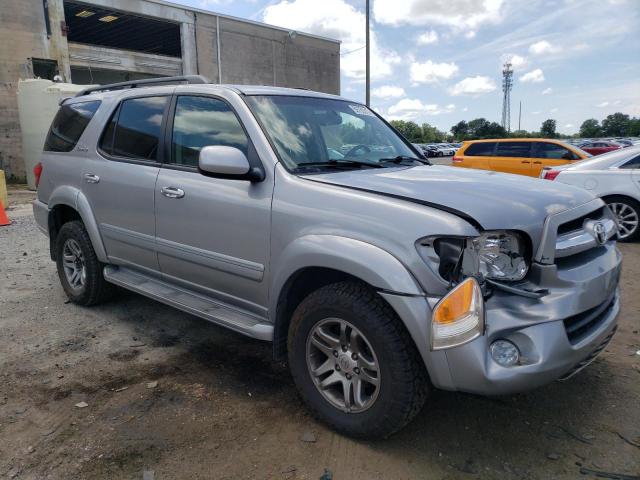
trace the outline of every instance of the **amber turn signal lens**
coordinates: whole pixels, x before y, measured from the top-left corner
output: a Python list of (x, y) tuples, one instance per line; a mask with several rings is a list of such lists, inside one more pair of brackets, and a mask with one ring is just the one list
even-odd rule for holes
[(472, 306), (474, 287), (474, 279), (467, 279), (442, 300), (435, 309), (433, 319), (435, 323), (448, 324), (453, 322), (469, 312)]
[(466, 343), (481, 335), (484, 330), (484, 302), (481, 289), (477, 282), (474, 278), (468, 278), (450, 292), (435, 306), (432, 317), (432, 334), (431, 343), (434, 350), (453, 347)]

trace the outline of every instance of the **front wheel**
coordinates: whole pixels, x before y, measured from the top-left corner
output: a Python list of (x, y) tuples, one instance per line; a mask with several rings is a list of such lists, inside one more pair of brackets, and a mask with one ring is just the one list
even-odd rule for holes
[(640, 235), (639, 223), (640, 217), (640, 205), (636, 202), (625, 197), (616, 197), (607, 197), (606, 202), (616, 218), (619, 227), (618, 236), (618, 240), (622, 242), (628, 242), (636, 240)]
[(411, 339), (393, 310), (374, 292), (366, 286), (355, 282), (342, 282), (323, 287), (307, 297), (294, 312), (289, 330), (288, 343), (289, 362), (294, 380), (303, 398), (317, 417), (339, 432), (358, 438), (374, 438), (387, 437), (405, 426), (421, 409), (426, 398), (428, 384), (425, 368)]

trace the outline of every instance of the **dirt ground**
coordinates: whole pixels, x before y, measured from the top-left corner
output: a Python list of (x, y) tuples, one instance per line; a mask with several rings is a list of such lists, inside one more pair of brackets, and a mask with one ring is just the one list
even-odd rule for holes
[(619, 331), (607, 350), (589, 367), (566, 383), (557, 382), (527, 394), (492, 399), (447, 392), (434, 392), (421, 414), (405, 429), (387, 441), (359, 442), (337, 435), (311, 418), (297, 395), (285, 365), (272, 362), (270, 345), (243, 337), (140, 296), (124, 292), (108, 304), (86, 310), (67, 302), (48, 254), (48, 242), (35, 226), (28, 203), (31, 193), (12, 189), (9, 214), (14, 224), (0, 228), (0, 479), (321, 479), (535, 479), (597, 478), (594, 471), (609, 472), (608, 478), (640, 478), (640, 353), (639, 313), (640, 305), (640, 244), (620, 245), (625, 258), (622, 282), (623, 302)]

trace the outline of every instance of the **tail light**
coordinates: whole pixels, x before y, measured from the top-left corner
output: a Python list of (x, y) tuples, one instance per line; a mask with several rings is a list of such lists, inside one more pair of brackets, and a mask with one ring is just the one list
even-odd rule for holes
[(461, 157), (454, 156), (452, 160), (453, 163), (461, 163), (463, 162), (463, 158)]
[(35, 178), (35, 184), (36, 188), (38, 187), (43, 169), (42, 163), (40, 162), (39, 162), (34, 166), (33, 171)]
[(555, 180), (555, 178), (559, 175), (560, 171), (561, 170), (557, 170), (549, 169), (547, 170), (543, 170), (542, 174), (543, 172), (542, 178), (549, 180)]

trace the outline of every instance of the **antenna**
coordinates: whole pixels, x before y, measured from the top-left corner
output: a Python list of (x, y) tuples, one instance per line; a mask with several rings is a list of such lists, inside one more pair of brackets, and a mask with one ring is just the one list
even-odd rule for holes
[(502, 84), (503, 94), (502, 123), (503, 128), (508, 132), (510, 132), (510, 95), (513, 84), (513, 68), (509, 60), (503, 66), (502, 75), (503, 73), (503, 80)]

